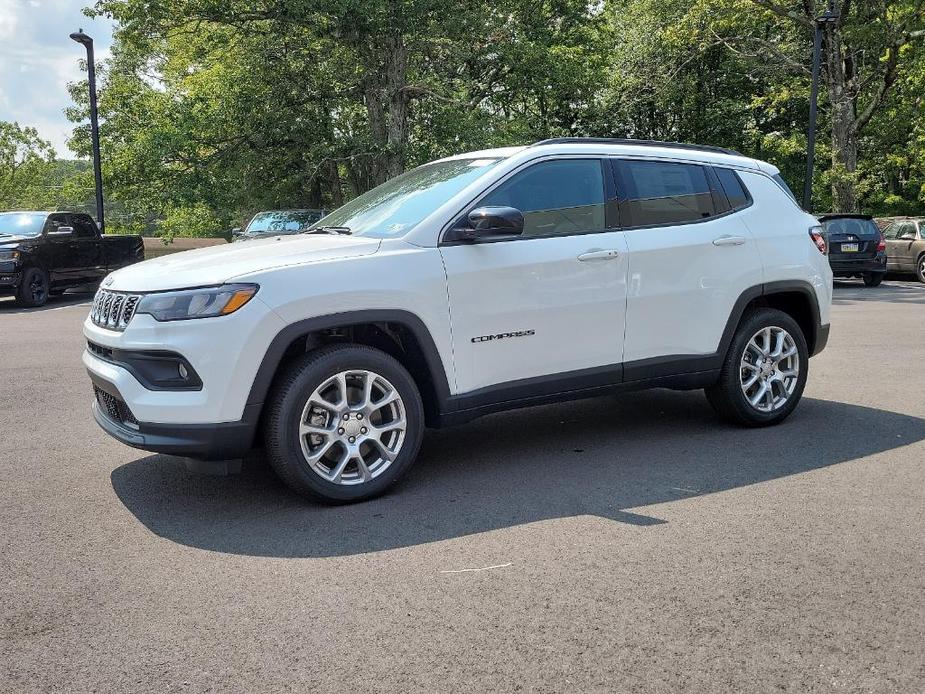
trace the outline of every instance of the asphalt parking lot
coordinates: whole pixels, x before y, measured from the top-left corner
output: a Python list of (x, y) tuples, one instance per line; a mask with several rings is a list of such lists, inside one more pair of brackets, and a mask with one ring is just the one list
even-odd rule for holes
[(90, 387), (79, 358), (89, 295), (68, 295), (41, 310), (21, 311), (0, 299), (0, 549), (0, 692), (256, 692), (371, 691), (704, 692), (924, 692), (925, 675), (925, 285), (890, 280), (874, 290), (849, 282), (837, 285), (829, 349), (813, 360), (805, 399), (792, 418), (775, 429), (741, 431), (718, 422), (700, 392), (653, 391), (495, 415), (455, 429), (428, 433), (418, 466), (393, 493), (363, 505), (324, 508), (296, 498), (255, 461), (241, 475), (222, 478), (191, 475), (178, 460), (125, 448), (99, 431), (90, 416)]

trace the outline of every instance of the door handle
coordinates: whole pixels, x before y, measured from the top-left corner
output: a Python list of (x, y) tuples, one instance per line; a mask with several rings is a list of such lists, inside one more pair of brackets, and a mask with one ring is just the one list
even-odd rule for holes
[(712, 243), (716, 246), (736, 246), (745, 244), (747, 239), (745, 237), (737, 236), (721, 236), (721, 237), (714, 239)]
[(598, 250), (590, 251), (580, 254), (577, 258), (581, 262), (596, 260), (609, 260), (616, 259), (619, 255), (619, 251), (611, 249), (609, 250)]

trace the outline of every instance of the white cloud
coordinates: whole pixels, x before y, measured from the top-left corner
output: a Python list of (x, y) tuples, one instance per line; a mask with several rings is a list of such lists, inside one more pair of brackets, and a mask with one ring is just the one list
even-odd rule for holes
[(93, 38), (97, 63), (107, 58), (112, 41), (112, 22), (102, 19), (91, 20), (81, 13), (88, 0), (0, 0), (0, 120), (17, 121), (22, 125), (35, 127), (42, 137), (52, 142), (59, 156), (73, 156), (65, 143), (73, 127), (64, 114), (64, 109), (72, 103), (66, 85), (85, 76), (79, 69), (79, 62), (86, 55), (83, 47), (69, 39), (68, 34), (82, 27)]

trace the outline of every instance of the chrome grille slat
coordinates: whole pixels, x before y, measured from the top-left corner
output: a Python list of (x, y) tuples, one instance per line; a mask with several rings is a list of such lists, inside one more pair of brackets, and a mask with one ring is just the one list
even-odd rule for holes
[(116, 292), (100, 288), (95, 296), (91, 308), (90, 316), (91, 322), (98, 326), (117, 331), (123, 331), (132, 319), (142, 295)]

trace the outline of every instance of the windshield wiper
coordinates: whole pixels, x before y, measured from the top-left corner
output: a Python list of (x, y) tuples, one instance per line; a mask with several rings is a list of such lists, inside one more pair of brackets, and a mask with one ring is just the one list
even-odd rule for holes
[(323, 233), (328, 234), (337, 234), (348, 235), (352, 233), (350, 227), (336, 226), (321, 226), (312, 228), (300, 233), (309, 234)]

